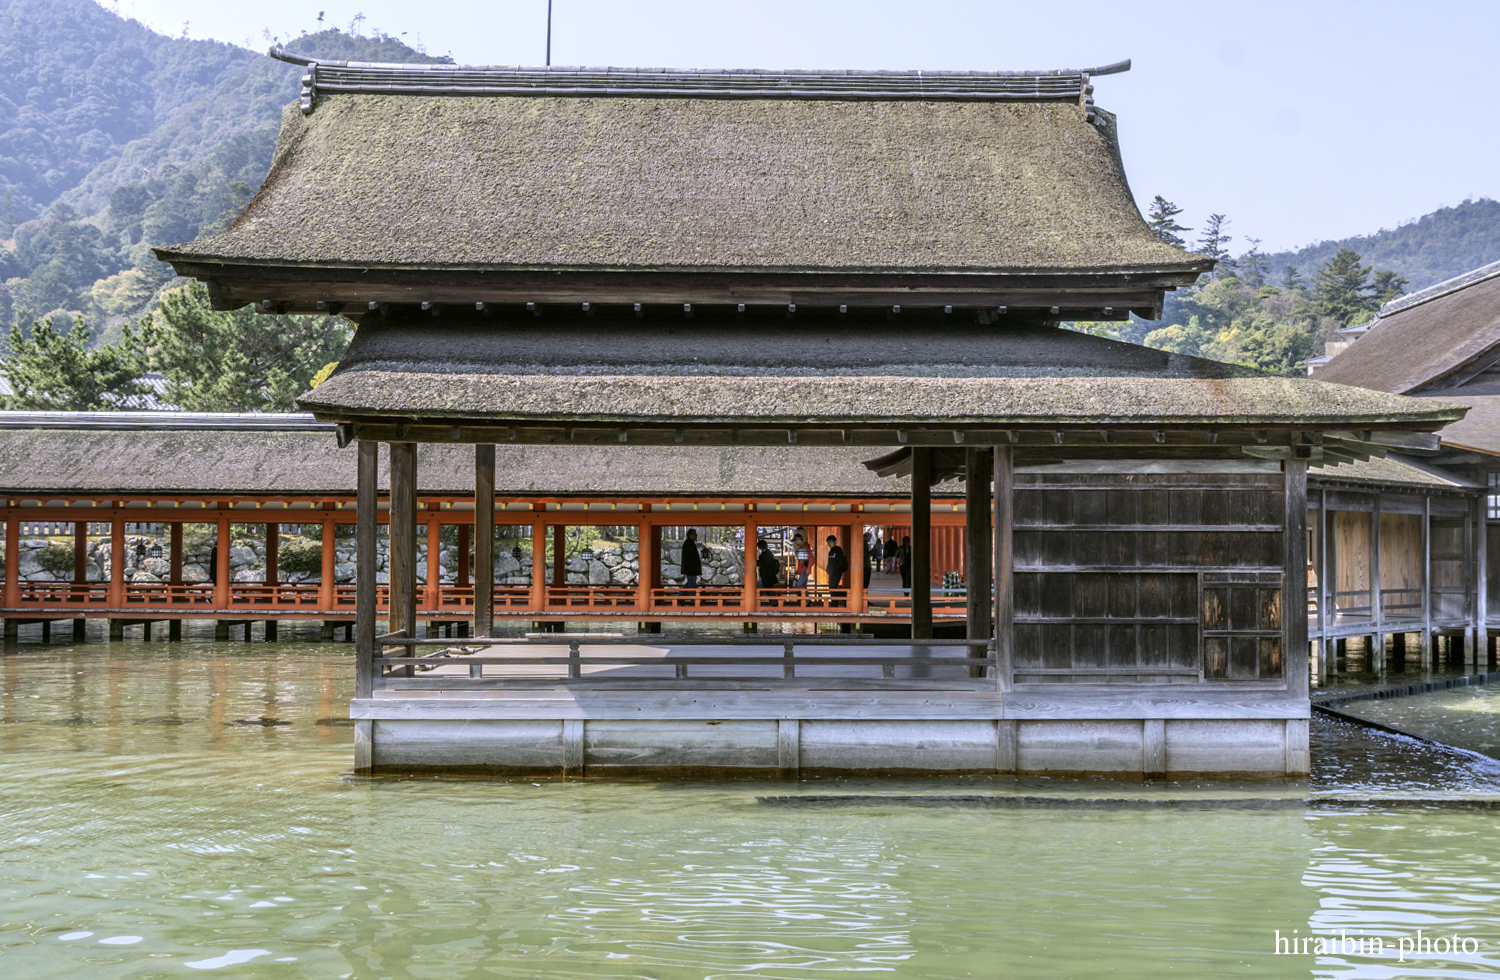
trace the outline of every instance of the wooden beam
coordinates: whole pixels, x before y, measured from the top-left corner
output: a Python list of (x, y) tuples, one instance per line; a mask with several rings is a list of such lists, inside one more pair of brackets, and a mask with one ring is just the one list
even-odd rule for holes
[(494, 444), (477, 444), (475, 450), (475, 505), (474, 542), (475, 636), (492, 636), (494, 607), (495, 449)]
[(377, 536), (379, 443), (361, 442), (358, 446), (357, 468), (356, 583), (355, 633), (356, 649), (356, 698), (370, 698), (373, 694), (377, 599)]
[[(116, 512), (111, 521), (111, 543), (110, 552), (111, 556), (110, 583), (108, 593), (110, 606), (117, 609), (123, 607), (125, 602), (125, 582), (124, 573), (126, 561), (126, 546), (124, 528), (124, 516)], [(222, 557), (227, 561), (227, 551)]]
[(1283, 671), (1289, 697), (1304, 699), (1309, 696), (1309, 647), (1306, 609), (1307, 579), (1306, 575), (1307, 463), (1305, 459), (1289, 459), (1284, 465), (1284, 495), (1285, 531), (1283, 535), (1284, 555), (1283, 625)]
[(417, 474), (416, 465), (417, 447), (415, 443), (397, 442), (390, 444), (389, 477), (390, 494), (389, 555), (389, 611), (391, 632), (404, 632), (409, 636), (415, 636), (416, 620), (416, 492)]
[(997, 659), (997, 689), (1009, 692), (1013, 686), (1014, 654), (1014, 593), (1013, 500), (1014, 478), (1012, 448), (1004, 444), (995, 446), (993, 465), (993, 513), (994, 597), (995, 606), (994, 625)]
[(427, 541), (426, 556), (426, 585), (422, 607), (433, 611), (441, 607), (441, 525), (438, 511), (429, 511), (426, 530)]
[(336, 545), (335, 524), (330, 520), (325, 510), (320, 529), (321, 533), (319, 603), (322, 610), (332, 610), (334, 606), (336, 567)]
[(538, 610), (544, 608), (546, 584), (546, 523), (533, 523), (532, 528), (532, 550), (533, 568), (530, 597), (530, 603), (533, 609)]
[(911, 583), (912, 639), (927, 639), (932, 637), (931, 572), (931, 517), (930, 448), (912, 447), (913, 470), (910, 478), (911, 492)]
[(230, 552), (232, 545), (232, 529), (229, 515), (221, 511), (217, 519), (214, 559), (214, 606), (221, 610), (227, 608), (229, 601), (230, 573)]
[(1372, 667), (1377, 673), (1384, 673), (1386, 666), (1386, 654), (1385, 627), (1383, 609), (1383, 580), (1381, 536), (1382, 527), (1381, 512), (1381, 497), (1378, 491), (1373, 496), (1370, 539), (1371, 545), (1370, 577), (1371, 585), (1370, 602), (1372, 626), (1374, 631), (1371, 637)]

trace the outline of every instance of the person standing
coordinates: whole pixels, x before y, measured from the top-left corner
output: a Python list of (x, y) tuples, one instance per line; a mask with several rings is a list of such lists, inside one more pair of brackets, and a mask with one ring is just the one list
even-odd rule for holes
[[(759, 581), (759, 587), (764, 590), (769, 590), (777, 588), (780, 571), (780, 562), (771, 550), (766, 540), (760, 539), (757, 544), (759, 549), (756, 564)], [(774, 600), (770, 600), (771, 604), (775, 605)]]
[[(687, 590), (695, 590), (702, 574), (702, 558), (697, 542), (696, 529), (689, 529), (682, 547), (679, 562), (681, 572), (684, 577), (684, 583)], [(689, 591), (685, 595), (691, 596), (696, 593)]]
[(911, 564), (912, 552), (910, 536), (903, 536), (901, 544), (897, 550), (896, 559), (900, 572), (903, 589), (909, 591), (911, 587), (912, 573)]
[(793, 538), (794, 575), (793, 586), (799, 590), (805, 590), (812, 566), (812, 552), (802, 534), (798, 533)]
[(863, 562), (863, 586), (867, 591), (870, 587), (872, 572), (872, 558), (873, 550), (879, 547), (878, 537), (873, 539), (869, 532), (865, 532), (863, 538), (862, 558)]
[(850, 565), (845, 551), (840, 547), (836, 536), (830, 535), (826, 538), (827, 554), (825, 567), (833, 605), (838, 606), (845, 605), (841, 600), (846, 594), (842, 589), (847, 589), (849, 583)]
[(899, 548), (894, 535), (888, 533), (884, 545), (883, 556), (886, 573), (894, 573), (897, 569)]

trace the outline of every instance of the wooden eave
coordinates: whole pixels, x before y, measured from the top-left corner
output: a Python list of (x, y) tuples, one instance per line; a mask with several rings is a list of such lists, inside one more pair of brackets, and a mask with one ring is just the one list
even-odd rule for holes
[(476, 304), (678, 304), (828, 307), (1000, 308), (1060, 319), (1125, 319), (1131, 311), (1148, 317), (1157, 315), (1166, 291), (1192, 284), (1211, 262), (1175, 268), (1068, 271), (932, 271), (924, 272), (752, 270), (655, 270), (363, 267), (222, 262), (159, 248), (156, 253), (182, 276), (207, 282), (214, 309), (228, 310), (253, 305), (265, 312), (294, 313), (334, 312), (354, 316), (383, 308), (446, 304), (473, 310)]

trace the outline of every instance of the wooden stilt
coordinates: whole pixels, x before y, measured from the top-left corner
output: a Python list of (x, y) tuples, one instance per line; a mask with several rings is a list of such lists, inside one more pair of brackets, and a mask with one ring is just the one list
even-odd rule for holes
[[(1010, 445), (998, 445), (994, 451), (993, 493), (994, 629), (998, 667), (997, 687), (1002, 691), (1012, 690), (1014, 666), (1014, 569), (1013, 546), (1013, 454)], [(1015, 770), (1015, 722), (1011, 721), (1009, 729), (1002, 728), (1002, 735), (1008, 730), (1009, 743), (1002, 737), (1002, 769)], [(1010, 761), (1006, 765), (1006, 750)]]
[(490, 637), (493, 633), (494, 595), (494, 518), (495, 446), (490, 443), (475, 446), (475, 515), (474, 538), (474, 586), (475, 590), (474, 629), (476, 636)]
[(931, 477), (930, 448), (914, 446), (911, 450), (912, 465), (911, 484), (911, 590), (912, 639), (930, 639), (932, 635), (931, 576)]
[(1285, 531), (1283, 535), (1284, 553), (1283, 644), (1284, 673), (1289, 697), (1304, 698), (1309, 696), (1310, 669), (1307, 661), (1309, 650), (1305, 604), (1307, 592), (1307, 561), (1306, 556), (1307, 534), (1307, 461), (1295, 458), (1284, 462)]
[(1378, 492), (1373, 495), (1371, 518), (1370, 606), (1372, 631), (1370, 657), (1371, 671), (1382, 675), (1386, 669), (1386, 634), (1383, 603), (1382, 536), (1382, 497)]
[(416, 636), (416, 482), (416, 445), (411, 443), (391, 443), (390, 448), (389, 572), (391, 632), (412, 637)]

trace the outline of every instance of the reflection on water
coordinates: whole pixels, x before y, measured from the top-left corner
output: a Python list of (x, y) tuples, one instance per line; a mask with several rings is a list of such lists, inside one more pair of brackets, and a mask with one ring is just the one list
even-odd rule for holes
[[(1389, 803), (1345, 809), (1223, 807), (1146, 809), (1098, 806), (1051, 809), (876, 805), (830, 808), (759, 805), (758, 794), (957, 794), (1187, 798), (1500, 795), (1500, 768), (1338, 723), (1314, 722), (1316, 772), (1309, 783), (1194, 784), (1032, 779), (705, 784), (361, 781), (348, 778), (352, 733), (345, 722), (352, 670), (347, 645), (134, 644), (23, 647), (0, 660), (0, 848), (0, 956), (6, 977), (444, 977), (820, 978), (833, 977), (1471, 976), (1500, 974), (1500, 834), (1491, 813)], [(1338, 931), (1395, 938), (1419, 928), (1481, 940), (1482, 952), (1396, 963), (1396, 956), (1274, 955), (1274, 934)]]
[(1500, 760), (1500, 689), (1492, 686), (1458, 687), (1417, 696), (1352, 702), (1340, 706), (1337, 710)]

